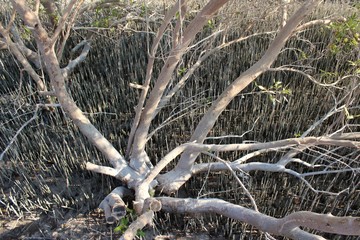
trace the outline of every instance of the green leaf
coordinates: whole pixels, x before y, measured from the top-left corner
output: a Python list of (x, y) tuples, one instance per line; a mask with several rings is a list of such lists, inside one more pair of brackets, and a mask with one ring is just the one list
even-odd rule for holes
[(213, 29), (215, 27), (214, 22), (213, 20), (209, 19), (208, 22), (208, 24), (207, 24), (210, 29)]
[(282, 92), (281, 90), (282, 94), (287, 95), (291, 95), (292, 93), (291, 89), (288, 89), (284, 88), (283, 90), (282, 88)]
[(274, 84), (274, 88), (277, 90), (281, 88), (282, 88), (282, 82), (280, 81), (276, 81)]
[(121, 233), (125, 232), (128, 227), (129, 223), (129, 221), (127, 217), (123, 218), (120, 221), (119, 225), (116, 228), (115, 226), (114, 232), (117, 233)]
[(296, 133), (295, 132), (294, 137), (298, 138), (301, 137), (302, 134), (300, 133)]
[(139, 237), (145, 237), (145, 232), (141, 230), (137, 230), (137, 234), (135, 234)]
[(308, 58), (305, 52), (302, 52), (301, 55), (302, 60), (303, 59), (307, 59)]
[(179, 69), (178, 70), (177, 72), (178, 76), (183, 76), (184, 74), (185, 72), (186, 74), (187, 68), (184, 67)]
[(258, 85), (258, 88), (263, 91), (267, 91), (268, 90), (264, 87), (260, 85)]

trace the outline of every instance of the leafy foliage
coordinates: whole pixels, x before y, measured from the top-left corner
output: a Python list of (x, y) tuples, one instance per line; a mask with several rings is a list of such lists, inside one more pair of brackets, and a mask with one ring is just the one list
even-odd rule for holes
[[(131, 222), (133, 222), (136, 218), (136, 214), (134, 210), (132, 209), (127, 208), (126, 211), (127, 211), (127, 215), (119, 221), (118, 225), (114, 230), (115, 233), (119, 233), (123, 234), (128, 228)], [(136, 235), (139, 237), (143, 237), (145, 236), (145, 232), (141, 230), (138, 230)]]
[(274, 105), (277, 103), (281, 103), (283, 99), (284, 100), (287, 101), (286, 95), (287, 96), (293, 95), (292, 94), (292, 90), (283, 85), (282, 81), (280, 81), (273, 79), (273, 83), (271, 86), (267, 87), (265, 87), (256, 83), (255, 82), (256, 87), (267, 94), (269, 98), (273, 105)]
[(330, 49), (332, 53), (336, 54), (342, 51), (346, 52), (350, 52), (351, 51), (355, 48), (359, 46), (360, 38), (360, 19), (358, 15), (354, 13), (354, 14), (349, 17), (346, 21), (340, 22), (330, 23), (329, 27), (334, 33), (334, 39), (330, 46)]

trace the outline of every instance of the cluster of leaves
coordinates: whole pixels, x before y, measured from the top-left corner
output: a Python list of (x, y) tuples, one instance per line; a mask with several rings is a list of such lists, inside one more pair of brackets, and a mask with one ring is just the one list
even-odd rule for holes
[[(329, 46), (330, 52), (335, 55), (345, 55), (353, 53), (351, 52), (359, 51), (360, 47), (360, 14), (353, 13), (346, 21), (340, 21), (332, 23), (328, 27), (333, 33), (334, 38)], [(320, 77), (330, 82), (335, 79), (339, 79), (345, 76), (354, 76), (360, 74), (360, 59), (350, 61), (352, 60), (347, 61), (348, 64), (343, 68), (343, 72), (338, 71), (334, 72), (330, 72), (322, 70), (321, 71)], [(355, 119), (360, 117), (360, 114), (351, 113), (349, 109), (345, 107), (344, 112), (347, 120)], [(360, 10), (360, 4), (356, 4), (354, 7)]]
[(332, 23), (328, 26), (334, 33), (334, 39), (330, 46), (330, 51), (335, 54), (339, 53), (340, 52), (349, 52), (353, 50), (355, 48), (359, 46), (360, 40), (360, 18), (357, 14), (353, 14), (345, 21), (341, 21)]
[[(114, 232), (117, 233), (123, 234), (128, 228), (131, 222), (133, 222), (136, 218), (136, 214), (134, 210), (132, 209), (127, 208), (126, 210), (127, 212), (126, 216), (121, 219), (118, 224), (116, 228), (115, 226)], [(136, 235), (138, 236), (136, 237), (143, 237), (145, 236), (145, 232), (141, 230), (138, 230)]]
[(111, 19), (115, 18), (116, 19), (123, 15), (123, 13), (121, 9), (117, 8), (109, 9), (97, 8), (95, 12), (95, 19), (93, 23), (91, 25), (95, 27), (109, 28), (111, 24)]
[(114, 27), (113, 23), (122, 18), (127, 16), (130, 12), (131, 15), (136, 15), (136, 16), (145, 18), (147, 14), (147, 5), (143, 2), (140, 4), (136, 3), (136, 1), (130, 1), (126, 4), (130, 4), (126, 7), (122, 6), (114, 6), (111, 8), (105, 8), (100, 5), (100, 6), (95, 9), (95, 15), (94, 19), (91, 24), (91, 26), (101, 28), (109, 28)]
[(265, 87), (256, 83), (255, 82), (255, 86), (263, 92), (265, 92), (268, 96), (273, 105), (276, 105), (276, 103), (281, 103), (283, 99), (284, 100), (287, 101), (289, 100), (285, 97), (292, 95), (292, 90), (283, 85), (283, 83), (274, 79), (273, 78), (272, 85), (268, 87)]
[(349, 65), (353, 67), (354, 69), (354, 73), (356, 74), (360, 74), (360, 59), (353, 61), (348, 61)]

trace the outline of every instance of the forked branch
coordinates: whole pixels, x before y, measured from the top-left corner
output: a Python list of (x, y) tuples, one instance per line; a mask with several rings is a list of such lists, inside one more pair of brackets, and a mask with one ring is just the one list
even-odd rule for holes
[(138, 127), (143, 107), (149, 88), (150, 81), (151, 81), (154, 64), (155, 59), (155, 55), (157, 51), (160, 42), (164, 35), (164, 33), (172, 18), (175, 16), (178, 9), (183, 7), (186, 3), (186, 1), (178, 0), (174, 6), (170, 10), (166, 15), (164, 19), (162, 24), (159, 29), (154, 40), (149, 53), (149, 56), (144, 83), (142, 86), (142, 90), (135, 112), (135, 116), (130, 133), (126, 152), (126, 156), (129, 157), (134, 137), (136, 131)]
[(202, 28), (206, 24), (207, 20), (211, 18), (228, 0), (212, 0), (204, 7), (185, 29), (183, 34), (182, 41), (176, 46), (174, 46), (169, 55), (150, 94), (146, 105), (142, 113), (139, 125), (135, 133), (132, 155), (132, 159), (139, 161), (139, 157), (144, 153), (147, 136), (151, 122), (153, 116), (164, 92), (164, 91), (170, 80), (175, 68), (189, 45), (194, 39), (196, 35)]
[[(305, 16), (321, 1), (318, 0), (309, 0), (289, 19), (286, 25), (282, 28), (277, 36), (273, 41), (261, 59), (241, 75), (228, 87), (225, 90), (212, 105), (203, 117), (197, 126), (190, 140), (192, 142), (202, 143), (210, 130), (212, 129), (217, 119), (234, 97), (259, 76), (268, 70), (277, 57), (283, 47), (288, 39), (292, 34)], [(198, 155), (188, 151), (183, 153), (179, 162), (175, 169), (163, 175), (161, 184), (164, 184), (164, 188), (166, 192), (175, 191), (188, 180), (182, 176), (190, 171)], [(175, 177), (183, 180), (171, 182), (166, 179), (173, 178)]]
[(45, 85), (43, 81), (40, 77), (35, 71), (30, 64), (18, 47), (12, 40), (9, 35), (10, 31), (4, 28), (0, 22), (0, 35), (2, 35), (4, 42), (7, 46), (8, 48), (11, 52), (21, 64), (23, 66), (25, 71), (29, 74), (36, 83), (40, 91), (47, 91), (46, 85)]

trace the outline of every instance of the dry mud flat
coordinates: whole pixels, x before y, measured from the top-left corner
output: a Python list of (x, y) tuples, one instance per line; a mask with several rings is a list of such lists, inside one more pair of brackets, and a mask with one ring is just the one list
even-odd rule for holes
[[(104, 217), (103, 212), (98, 209), (85, 214), (77, 214), (73, 212), (69, 212), (64, 216), (62, 220), (54, 218), (51, 214), (39, 216), (30, 216), (19, 220), (15, 219), (7, 219), (1, 216), (0, 223), (0, 239), (3, 240), (65, 240), (107, 240), (118, 239), (122, 235), (113, 232), (115, 225), (109, 225), (104, 222)], [(154, 229), (149, 229), (145, 230), (146, 236), (142, 239), (151, 240), (149, 239), (160, 240), (188, 240), (190, 239), (203, 240), (217, 239), (221, 240), (226, 238), (218, 236), (212, 236), (205, 232), (191, 233), (176, 232), (163, 235), (158, 235)]]

